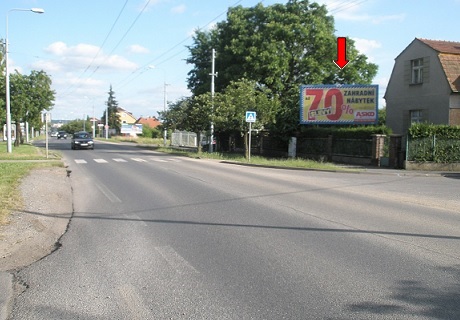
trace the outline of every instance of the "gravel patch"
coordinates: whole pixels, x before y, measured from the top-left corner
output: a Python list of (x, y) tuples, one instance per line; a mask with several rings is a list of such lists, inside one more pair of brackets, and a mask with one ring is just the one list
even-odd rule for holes
[(0, 227), (0, 271), (7, 271), (18, 270), (39, 260), (53, 252), (59, 245), (59, 240), (66, 230), (73, 211), (72, 206), (72, 191), (70, 179), (67, 175), (66, 169), (61, 167), (50, 167), (32, 170), (23, 180), (20, 187), (24, 203), (24, 210), (11, 213), (8, 224)]

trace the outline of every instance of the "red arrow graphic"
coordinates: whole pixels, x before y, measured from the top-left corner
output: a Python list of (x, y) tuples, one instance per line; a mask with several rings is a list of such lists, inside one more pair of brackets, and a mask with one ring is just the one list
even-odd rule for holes
[(349, 60), (346, 59), (346, 37), (338, 37), (337, 40), (337, 60), (334, 60), (334, 63), (341, 69), (342, 69), (348, 64)]

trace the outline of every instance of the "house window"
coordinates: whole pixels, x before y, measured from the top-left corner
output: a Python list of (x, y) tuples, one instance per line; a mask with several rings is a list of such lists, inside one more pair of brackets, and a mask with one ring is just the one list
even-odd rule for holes
[(411, 60), (411, 84), (419, 84), (423, 83), (423, 59), (421, 58), (419, 59)]
[(422, 116), (422, 110), (414, 110), (410, 111), (410, 117), (411, 123), (421, 123), (423, 119)]

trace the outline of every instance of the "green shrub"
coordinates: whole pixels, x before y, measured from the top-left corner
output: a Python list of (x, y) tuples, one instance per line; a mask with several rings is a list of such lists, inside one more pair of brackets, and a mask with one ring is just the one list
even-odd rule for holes
[(439, 163), (447, 163), (460, 162), (460, 126), (436, 125), (424, 123), (419, 124), (413, 124), (409, 129), (408, 160), (420, 162), (424, 162), (431, 161)]

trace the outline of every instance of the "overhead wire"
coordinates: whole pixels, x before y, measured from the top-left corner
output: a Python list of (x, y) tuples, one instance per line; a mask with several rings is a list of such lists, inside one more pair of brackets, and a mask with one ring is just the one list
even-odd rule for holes
[[(80, 74), (77, 78), (77, 80), (82, 78), (85, 73), (90, 69), (96, 59), (99, 55), (102, 50), (108, 39), (112, 33), (121, 16), (125, 9), (129, 0), (126, 0), (124, 4), (118, 14), (109, 31), (105, 37), (97, 52), (93, 57), (91, 61), (87, 66)], [(74, 84), (70, 86), (69, 87), (69, 88), (64, 90), (64, 91), (68, 90), (70, 92), (66, 92), (63, 94), (64, 96), (69, 95), (75, 91), (79, 86), (78, 84)], [(91, 75), (95, 73), (93, 71), (93, 73)]]
[[(152, 65), (157, 61), (170, 53), (178, 47), (188, 41), (193, 36), (190, 35), (167, 50), (158, 56), (141, 66), (135, 70), (129, 75), (120, 81), (117, 85), (118, 88), (122, 88), (131, 82), (142, 74)], [(213, 23), (222, 16), (226, 14), (228, 10), (226, 10), (219, 14), (203, 26), (196, 29), (200, 30), (204, 29)], [(168, 57), (164, 59), (160, 62), (155, 65), (158, 66), (170, 60), (179, 55), (187, 50), (186, 48), (178, 52), (174, 53), (173, 55)], [(237, 6), (244, 0), (237, 0), (231, 7)], [(261, 3), (265, 1), (266, 0), (262, 0)], [(133, 77), (130, 79), (128, 78)]]

